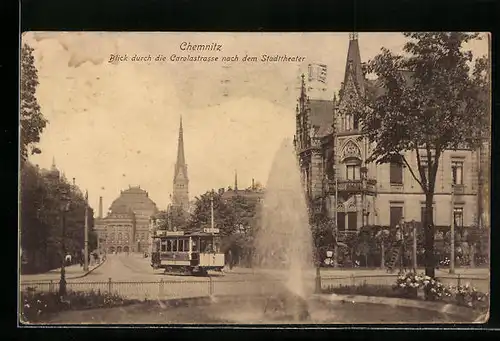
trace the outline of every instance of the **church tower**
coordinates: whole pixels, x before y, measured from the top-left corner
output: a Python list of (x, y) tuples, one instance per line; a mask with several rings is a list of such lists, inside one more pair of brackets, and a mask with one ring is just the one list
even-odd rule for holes
[(175, 166), (173, 184), (173, 191), (172, 202), (173, 206), (180, 207), (183, 211), (187, 212), (189, 208), (189, 195), (188, 186), (189, 182), (188, 178), (187, 167), (185, 160), (183, 137), (182, 116), (180, 119), (180, 123), (178, 141), (178, 149), (177, 158)]

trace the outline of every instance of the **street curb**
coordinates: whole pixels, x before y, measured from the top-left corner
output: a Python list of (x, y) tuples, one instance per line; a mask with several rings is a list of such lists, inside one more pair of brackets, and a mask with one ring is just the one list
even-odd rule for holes
[(335, 301), (355, 303), (381, 304), (393, 307), (395, 306), (413, 308), (429, 310), (438, 312), (463, 318), (471, 321), (471, 323), (486, 323), (489, 318), (489, 312), (485, 314), (479, 314), (478, 312), (468, 308), (452, 304), (448, 304), (436, 302), (428, 302), (408, 299), (384, 297), (349, 295), (339, 295), (334, 294), (330, 295), (313, 295), (315, 296), (330, 301)]
[(85, 277), (101, 266), (107, 261), (105, 260), (104, 260), (101, 262), (96, 266), (92, 269), (81, 275), (74, 276), (70, 277), (66, 277), (66, 279), (76, 279)]

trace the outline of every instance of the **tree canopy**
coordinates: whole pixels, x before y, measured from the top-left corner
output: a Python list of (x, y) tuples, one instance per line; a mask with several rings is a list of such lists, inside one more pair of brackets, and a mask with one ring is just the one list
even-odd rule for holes
[[(362, 123), (362, 133), (373, 145), (369, 161), (380, 163), (386, 163), (397, 159), (404, 163), (426, 196), (425, 236), (426, 244), (426, 274), (433, 277), (434, 273), (433, 249), (434, 241), (434, 230), (432, 215), (432, 204), (439, 161), (443, 152), (448, 149), (475, 148), (484, 136), (484, 132), (488, 129), (488, 96), (486, 90), (489, 86), (487, 74), (489, 68), (486, 57), (477, 58), (472, 71), (469, 65), (473, 58), (472, 53), (463, 49), (463, 44), (478, 38), (478, 34), (454, 32), (450, 33), (441, 32), (437, 33), (404, 33), (408, 40), (404, 47), (405, 56), (395, 54), (385, 48), (372, 60), (367, 63), (366, 71), (377, 76), (376, 86), (367, 92), (364, 104), (356, 108)], [(412, 167), (409, 157), (416, 158), (416, 170)]]
[[(37, 168), (28, 162), (24, 162), (21, 167), (20, 210), (20, 235), (23, 254), (27, 256), (29, 262), (27, 266), (32, 271), (44, 271), (61, 266), (63, 238), (66, 251), (74, 255), (79, 254), (84, 247), (85, 199), (81, 191), (67, 182), (64, 178), (52, 178), (39, 172)], [(88, 211), (89, 233), (89, 250), (95, 249), (97, 241), (93, 228), (94, 224), (93, 217), (93, 211), (90, 207)], [(66, 193), (69, 205), (64, 213), (65, 225), (64, 236), (61, 224), (63, 204), (61, 193)]]
[(42, 113), (36, 97), (36, 91), (38, 84), (38, 72), (35, 66), (33, 52), (33, 48), (26, 44), (23, 44), (21, 51), (20, 91), (20, 156), (24, 160), (31, 154), (40, 153), (40, 150), (34, 145), (40, 141), (40, 136), (48, 121), (44, 117)]

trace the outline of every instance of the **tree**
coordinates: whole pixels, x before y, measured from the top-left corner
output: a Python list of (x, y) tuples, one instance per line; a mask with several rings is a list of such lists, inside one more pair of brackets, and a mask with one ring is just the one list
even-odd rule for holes
[(224, 252), (231, 252), (234, 258), (238, 259), (243, 257), (250, 258), (251, 250), (253, 247), (253, 239), (256, 226), (258, 222), (257, 205), (257, 201), (238, 195), (227, 199), (223, 199), (221, 194), (209, 191), (196, 199), (194, 212), (190, 218), (188, 223), (189, 229), (199, 231), (206, 227), (210, 227), (211, 223), (211, 201), (213, 197), (214, 217), (214, 221), (215, 227), (220, 229), (220, 233), (222, 237), (221, 244), (221, 250)]
[[(66, 251), (73, 254), (79, 254), (84, 245), (85, 200), (81, 191), (70, 184), (62, 178), (55, 178), (40, 173), (37, 168), (27, 161), (23, 161), (21, 165), (21, 198), (20, 207), (21, 247), (29, 262), (22, 271), (30, 270), (36, 272), (49, 270), (60, 266), (62, 259), (62, 243), (64, 239)], [(67, 193), (70, 205), (68, 211), (64, 212), (65, 226), (64, 237), (61, 224), (62, 215), (61, 208), (62, 204), (61, 197), (62, 192)], [(93, 218), (93, 211), (89, 207), (88, 214), (89, 230), (91, 231), (94, 225)], [(93, 250), (95, 242), (92, 231), (89, 235), (89, 249)]]
[(230, 208), (222, 198), (221, 194), (212, 191), (208, 191), (195, 199), (195, 208), (193, 213), (188, 222), (189, 229), (198, 231), (211, 226), (211, 202), (213, 199), (214, 217), (214, 223), (215, 227), (220, 229), (221, 235), (225, 236), (231, 234), (234, 229), (234, 215), (231, 213)]
[(333, 237), (332, 233), (334, 224), (333, 220), (328, 218), (324, 212), (318, 214), (310, 214), (310, 223), (313, 241), (316, 249), (316, 253), (320, 256), (318, 261), (321, 261), (321, 256), (325, 255), (328, 249), (333, 247)]
[(387, 228), (379, 226), (374, 226), (375, 231), (374, 236), (374, 238), (378, 245), (380, 245), (381, 261), (380, 266), (382, 269), (385, 268), (385, 257), (386, 247), (390, 245), (391, 241), (391, 236), (390, 232)]
[(34, 63), (33, 50), (29, 45), (24, 44), (21, 50), (21, 64), (20, 87), (20, 154), (23, 161), (27, 158), (29, 153), (33, 154), (41, 152), (34, 145), (40, 141), (40, 136), (48, 121), (46, 120), (41, 112), (36, 96), (36, 89), (38, 85), (38, 73)]
[[(487, 64), (483, 58), (477, 61), (472, 75), (468, 64), (472, 59), (471, 51), (462, 51), (462, 45), (471, 40), (479, 38), (477, 34), (453, 32), (453, 33), (404, 33), (409, 40), (404, 47), (407, 57), (395, 55), (384, 47), (381, 53), (367, 64), (367, 71), (376, 75), (383, 88), (383, 93), (368, 90), (364, 105), (357, 108), (362, 122), (362, 132), (373, 145), (369, 161), (380, 163), (386, 163), (396, 159), (404, 163), (425, 194), (426, 213), (424, 218), (425, 254), (425, 272), (427, 276), (435, 277), (433, 212), (432, 208), (437, 170), (441, 156), (445, 150), (454, 149), (465, 146), (473, 148), (477, 145), (486, 124), (484, 88), (486, 83)], [(415, 158), (415, 163), (409, 158)]]
[(172, 226), (172, 228), (174, 228), (178, 230), (184, 230), (188, 221), (187, 214), (180, 206), (172, 206), (170, 209), (169, 213), (170, 217), (170, 222)]

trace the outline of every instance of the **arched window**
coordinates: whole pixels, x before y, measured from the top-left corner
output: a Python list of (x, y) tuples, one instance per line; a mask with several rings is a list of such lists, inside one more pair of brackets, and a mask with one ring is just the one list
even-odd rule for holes
[(344, 129), (347, 131), (349, 131), (353, 129), (353, 116), (350, 114), (346, 114), (345, 117), (345, 121), (344, 119), (345, 124)]
[(119, 241), (122, 240), (122, 233), (120, 233), (122, 232), (118, 233), (118, 239)]
[(361, 179), (360, 170), (361, 162), (359, 159), (355, 158), (349, 158), (345, 160), (344, 161), (344, 162), (346, 166), (346, 179), (349, 180), (359, 180)]

